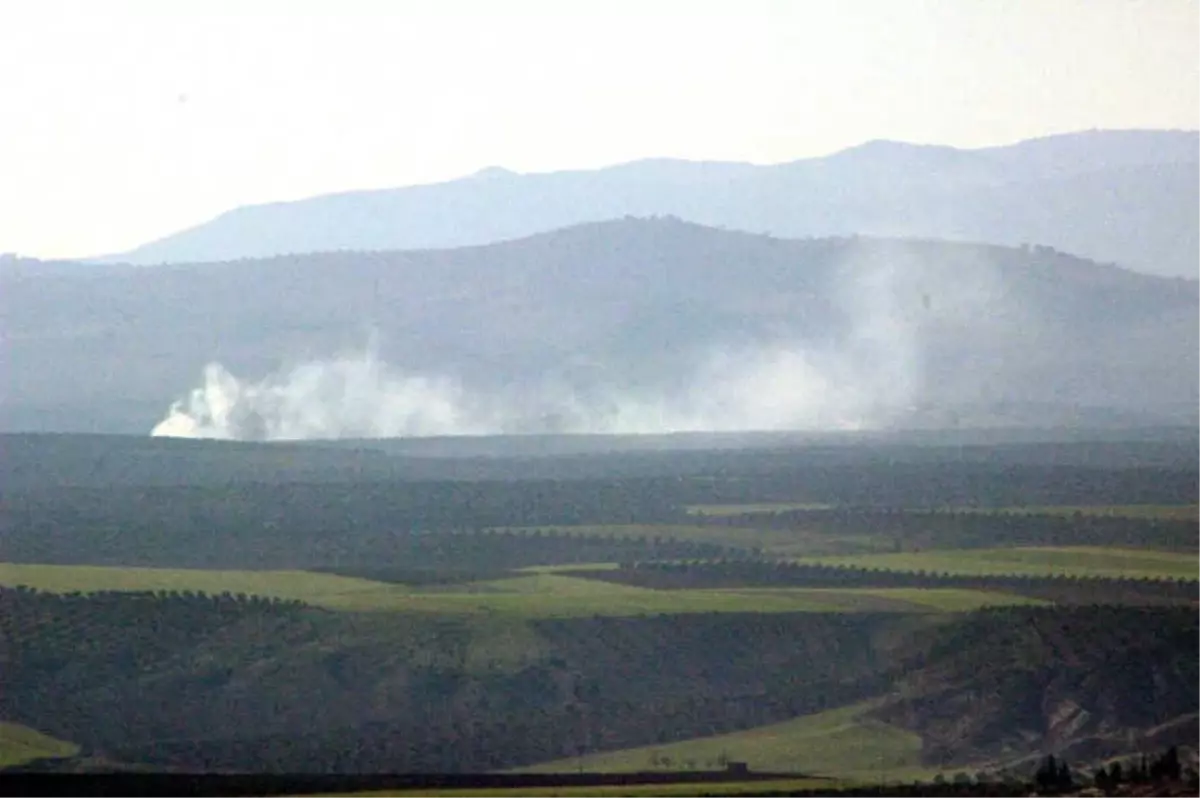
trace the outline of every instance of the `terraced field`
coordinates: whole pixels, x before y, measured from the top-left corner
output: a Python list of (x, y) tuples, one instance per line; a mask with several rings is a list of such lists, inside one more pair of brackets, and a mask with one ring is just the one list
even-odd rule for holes
[[(746, 548), (769, 547), (791, 544), (804, 540), (816, 531), (773, 529), (762, 529), (747, 527), (708, 526), (700, 524), (631, 525), (584, 525), (560, 527), (560, 530), (573, 536), (590, 537), (623, 536), (652, 539), (657, 538), (670, 538), (685, 541)], [(525, 531), (532, 528), (515, 528), (515, 531)]]
[[(1191, 504), (1175, 505), (1066, 505), (989, 507), (955, 506), (929, 512), (1071, 516), (1077, 514), (1088, 516), (1172, 520), (1196, 520), (1200, 515), (1200, 505)], [(793, 502), (770, 503), (694, 505), (687, 507), (689, 514), (699, 516), (726, 517), (757, 513), (832, 509), (832, 504)]]
[(1088, 516), (1195, 521), (1200, 515), (1200, 505), (1109, 505), (1039, 506), (991, 508), (980, 508), (960, 507), (950, 508), (955, 512), (998, 513), (1069, 516), (1077, 514)]
[(645, 784), (583, 787), (534, 787), (487, 789), (437, 790), (356, 793), (362, 796), (444, 796), (448, 798), (452, 796), (499, 798), (505, 796), (561, 796), (565, 798), (577, 796), (751, 796), (774, 792), (817, 790), (829, 786), (830, 780), (797, 778), (793, 779), (732, 782)]
[(818, 510), (831, 509), (833, 505), (822, 503), (782, 502), (780, 503), (731, 504), (718, 504), (692, 505), (687, 507), (688, 513), (692, 515), (724, 517), (740, 515), (750, 513), (777, 512), (784, 512), (796, 510)]
[(545, 763), (518, 771), (542, 773), (566, 772), (580, 768), (588, 772), (630, 772), (710, 766), (725, 760), (746, 762), (752, 770), (831, 777), (847, 781), (876, 781), (881, 778), (907, 779), (925, 776), (933, 772), (921, 765), (922, 742), (919, 735), (872, 719), (867, 715), (877, 704), (869, 701), (745, 731), (666, 744), (629, 749)]
[(1060, 575), (1082, 577), (1171, 579), (1196, 579), (1200, 559), (1195, 555), (1154, 550), (1107, 547), (1047, 547), (935, 550), (916, 552), (797, 558), (798, 562), (912, 572), (920, 571), (966, 575), (1016, 575), (1045, 576)]
[(162, 590), (241, 593), (298, 600), (327, 608), (352, 611), (396, 611), (457, 615), (500, 615), (533, 619), (590, 616), (623, 616), (719, 612), (964, 612), (987, 606), (1038, 604), (1037, 600), (1007, 594), (973, 590), (894, 588), (655, 590), (569, 576), (559, 573), (532, 573), (526, 576), (429, 589), (302, 571), (225, 571), (0, 564), (0, 585), (23, 585), (54, 592)]
[(23, 585), (51, 592), (150, 591), (190, 591), (214, 594), (226, 592), (302, 601), (323, 606), (336, 607), (361, 600), (362, 594), (373, 595), (392, 586), (363, 579), (296, 570), (254, 571), (55, 565), (0, 563), (0, 585), (11, 586)]
[(77, 745), (53, 738), (22, 725), (0, 721), (0, 768), (8, 767), (41, 758), (73, 756), (78, 750)]
[[(798, 556), (809, 555), (838, 555), (890, 550), (892, 539), (885, 535), (872, 534), (869, 530), (854, 534), (832, 534), (817, 527), (788, 529), (744, 526), (702, 525), (585, 525), (560, 528), (572, 535), (599, 537), (611, 535), (651, 538), (660, 537), (698, 543), (706, 543), (744, 549), (762, 549), (774, 554)], [(729, 509), (749, 505), (730, 505)], [(771, 505), (753, 505), (755, 509)], [(796, 510), (798, 505), (786, 505)]]

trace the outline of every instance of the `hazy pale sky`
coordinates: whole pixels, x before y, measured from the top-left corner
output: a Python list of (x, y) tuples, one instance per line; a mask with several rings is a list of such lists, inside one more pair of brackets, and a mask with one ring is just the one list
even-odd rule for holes
[(819, 155), (876, 138), (974, 147), (1087, 128), (1197, 128), (1200, 124), (1200, 17), (1196, 0), (515, 0), (144, 0), (0, 0), (0, 249), (43, 258), (118, 252), (200, 222), (234, 206), (360, 188), (387, 187), (451, 179), (494, 164), (525, 172), (588, 168), (651, 156), (774, 162)]

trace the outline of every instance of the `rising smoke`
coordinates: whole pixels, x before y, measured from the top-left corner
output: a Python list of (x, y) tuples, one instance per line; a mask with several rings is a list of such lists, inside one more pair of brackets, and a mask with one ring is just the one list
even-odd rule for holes
[(549, 432), (570, 433), (654, 433), (659, 432), (855, 428), (867, 427), (879, 409), (866, 404), (800, 352), (782, 350), (751, 353), (714, 353), (708, 365), (697, 373), (690, 389), (671, 396), (637, 391), (628, 386), (616, 386), (603, 393), (583, 393), (549, 379), (537, 390), (518, 396), (501, 392), (471, 392), (450, 378), (405, 374), (387, 366), (371, 351), (311, 362), (257, 381), (240, 379), (215, 362), (205, 369), (203, 385), (172, 406), (168, 414), (152, 431), (153, 436), (239, 440), (288, 440)]
[(240, 440), (288, 440), (482, 433), (489, 429), (477, 419), (464, 395), (448, 380), (395, 375), (369, 350), (362, 354), (312, 362), (255, 382), (242, 380), (217, 363), (207, 365), (202, 386), (192, 391), (186, 400), (174, 404), (166, 418), (152, 430), (154, 436)]
[[(852, 308), (850, 328), (834, 342), (822, 344), (782, 332), (774, 341), (711, 347), (668, 387), (619, 377), (620, 369), (608, 370), (602, 384), (582, 386), (555, 372), (525, 381), (521, 388), (467, 384), (460, 379), (432, 373), (410, 373), (385, 362), (374, 348), (310, 362), (257, 379), (244, 379), (214, 362), (205, 369), (202, 385), (174, 405), (152, 433), (156, 436), (250, 440), (286, 440), (531, 433), (649, 433), (707, 431), (872, 429), (887, 426), (912, 407), (923, 391), (922, 331), (948, 320), (947, 313), (931, 314), (929, 296), (912, 278), (913, 264), (888, 261), (858, 269), (830, 299)], [(979, 316), (996, 291), (986, 280), (970, 286), (945, 274), (933, 275), (943, 287), (937, 297), (960, 320)], [(949, 282), (960, 286), (955, 297), (947, 303)]]

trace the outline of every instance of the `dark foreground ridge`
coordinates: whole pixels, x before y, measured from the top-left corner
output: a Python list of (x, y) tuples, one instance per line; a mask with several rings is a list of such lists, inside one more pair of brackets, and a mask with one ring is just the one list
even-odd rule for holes
[(262, 774), (240, 775), (143, 773), (39, 773), (11, 770), (0, 774), (0, 795), (24, 796), (70, 795), (75, 796), (257, 796), (355, 793), (369, 791), (499, 789), (525, 789), (555, 787), (603, 787), (666, 784), (714, 784), (820, 778), (798, 773), (761, 773), (732, 769), (721, 771), (618, 773), (494, 774), (381, 774), (359, 775), (322, 774)]

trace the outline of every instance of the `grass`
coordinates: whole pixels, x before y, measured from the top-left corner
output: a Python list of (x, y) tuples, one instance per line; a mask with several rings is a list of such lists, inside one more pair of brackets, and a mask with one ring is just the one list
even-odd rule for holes
[[(792, 542), (799, 536), (794, 530), (777, 530), (736, 527), (712, 526), (697, 524), (619, 524), (615, 525), (583, 525), (554, 527), (560, 531), (571, 536), (588, 537), (616, 536), (648, 539), (661, 538), (745, 548), (764, 547)], [(523, 531), (539, 527), (513, 527), (517, 531)]]
[(705, 504), (688, 506), (686, 509), (689, 514), (708, 516), (732, 516), (753, 513), (776, 512), (785, 512), (797, 510), (824, 510), (831, 509), (834, 505), (822, 503), (761, 503), (739, 504)]
[(551, 573), (568, 574), (572, 572), (591, 571), (610, 571), (619, 569), (619, 564), (614, 562), (598, 562), (594, 563), (577, 563), (554, 565), (530, 566), (517, 570), (526, 573)]
[(13, 564), (0, 564), (0, 585), (23, 585), (54, 592), (117, 590), (186, 590), (216, 593), (226, 591), (294, 599), (337, 610), (356, 611), (395, 611), (455, 615), (505, 616), (525, 619), (600, 616), (627, 616), (720, 612), (961, 612), (985, 606), (1041, 603), (1033, 599), (984, 591), (949, 589), (773, 589), (655, 590), (569, 576), (561, 573), (530, 573), (526, 576), (474, 583), (454, 589), (424, 592), (401, 585), (301, 571), (220, 571)]
[(747, 763), (752, 770), (771, 772), (792, 772), (855, 781), (877, 780), (882, 776), (907, 779), (924, 770), (921, 765), (922, 740), (916, 733), (886, 724), (868, 716), (878, 702), (868, 701), (783, 722), (734, 733), (590, 755), (577, 759), (558, 760), (523, 769), (519, 772), (569, 772), (581, 768), (589, 772), (634, 772), (654, 769), (652, 762), (670, 758), (669, 768), (687, 769), (688, 762), (701, 767), (722, 757)]
[[(612, 535), (652, 539), (658, 537), (744, 549), (760, 548), (779, 555), (838, 555), (890, 550), (893, 543), (892, 538), (867, 532), (860, 534), (829, 534), (816, 525), (810, 528), (782, 529), (675, 524), (671, 525), (588, 525), (555, 527), (568, 534), (589, 537)], [(512, 528), (522, 531), (533, 528)]]
[(6, 722), (0, 722), (0, 767), (8, 767), (44, 757), (73, 757), (79, 750), (77, 745), (50, 737), (25, 726)]
[(656, 590), (551, 574), (537, 574), (495, 582), (494, 589), (467, 593), (412, 594), (385, 588), (378, 592), (356, 594), (338, 605), (339, 609), (392, 610), (446, 614), (496, 614), (534, 619), (597, 616), (628, 616), (721, 612), (880, 612), (895, 611), (952, 612), (972, 610), (984, 606), (1038, 603), (1031, 599), (1006, 594), (967, 590), (870, 589), (770, 589)]
[(1089, 516), (1168, 520), (1182, 520), (1195, 521), (1200, 515), (1200, 505), (1189, 504), (1187, 505), (1106, 505), (1084, 506), (1021, 506), (994, 508), (960, 507), (946, 508), (946, 511), (982, 513), (1009, 513), (1013, 514), (1070, 516), (1076, 513)]
[(404, 591), (409, 589), (370, 580), (296, 570), (255, 571), (92, 566), (70, 566), (0, 563), (0, 585), (13, 586), (24, 585), (51, 592), (148, 591), (192, 591), (216, 594), (224, 592), (291, 599), (334, 608), (355, 604), (364, 596), (373, 596), (389, 588)]
[[(1182, 505), (1069, 505), (984, 507), (962, 506), (953, 506), (931, 511), (964, 513), (1048, 515), (1068, 516), (1077, 513), (1094, 516), (1174, 520), (1196, 520), (1200, 515), (1200, 505), (1186, 504)], [(686, 508), (689, 514), (696, 515), (725, 517), (767, 512), (785, 512), (795, 510), (820, 510), (831, 509), (834, 505), (802, 502), (786, 503), (762, 503), (693, 505)]]
[(435, 790), (357, 793), (357, 795), (381, 795), (462, 796), (687, 796), (750, 796), (773, 792), (816, 790), (829, 786), (829, 780), (796, 778), (790, 779), (737, 782), (679, 783), (560, 787), (538, 787), (444, 790)]
[(1040, 576), (1061, 575), (1082, 577), (1196, 579), (1200, 558), (1194, 555), (1154, 550), (1107, 547), (1023, 547), (1013, 548), (934, 550), (914, 552), (827, 557), (799, 557), (800, 562), (819, 563), (900, 571), (920, 571), (966, 575), (1019, 575)]

